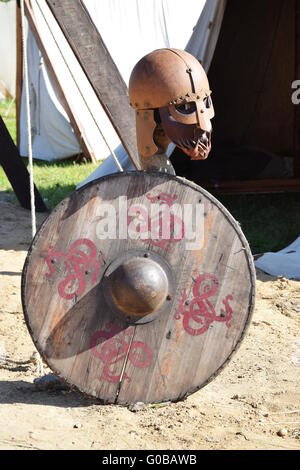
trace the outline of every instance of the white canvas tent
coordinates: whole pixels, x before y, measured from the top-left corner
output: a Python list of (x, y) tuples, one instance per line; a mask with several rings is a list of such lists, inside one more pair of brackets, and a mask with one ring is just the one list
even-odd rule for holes
[(276, 253), (269, 252), (264, 254), (255, 261), (255, 266), (260, 269), (272, 276), (282, 276), (291, 279), (300, 280), (300, 236), (292, 244)]

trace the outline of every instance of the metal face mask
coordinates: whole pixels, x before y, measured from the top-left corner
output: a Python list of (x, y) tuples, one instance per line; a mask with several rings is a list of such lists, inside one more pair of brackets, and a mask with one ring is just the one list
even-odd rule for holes
[(177, 105), (173, 104), (159, 109), (160, 116), (164, 130), (171, 141), (193, 160), (202, 160), (207, 158), (211, 149), (211, 134), (212, 128), (210, 119), (214, 116), (213, 104), (209, 95), (205, 95), (204, 100), (198, 96), (193, 97), (196, 101), (186, 100)]
[(159, 150), (153, 138), (158, 123), (154, 117), (154, 112), (158, 109), (162, 127), (170, 140), (174, 143), (193, 159), (206, 159), (210, 150), (211, 119), (215, 116), (211, 98), (211, 93), (206, 73), (197, 59), (185, 51), (174, 49), (159, 49), (142, 58), (136, 65), (131, 74), (129, 85), (130, 105), (136, 109), (137, 141), (139, 154), (146, 157), (154, 154)]

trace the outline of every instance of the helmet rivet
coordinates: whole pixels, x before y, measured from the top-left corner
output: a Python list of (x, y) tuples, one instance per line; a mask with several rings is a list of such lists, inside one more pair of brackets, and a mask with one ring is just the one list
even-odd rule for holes
[(193, 69), (189, 68), (187, 70), (188, 73), (192, 72), (192, 70)]

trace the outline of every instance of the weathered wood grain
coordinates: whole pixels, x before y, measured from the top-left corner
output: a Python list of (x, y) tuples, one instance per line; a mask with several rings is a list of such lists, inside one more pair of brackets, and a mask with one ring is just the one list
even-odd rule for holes
[[(127, 404), (139, 401), (147, 402), (176, 401), (198, 389), (206, 383), (221, 369), (238, 346), (249, 323), (254, 304), (255, 277), (251, 253), (239, 226), (220, 203), (200, 187), (180, 178), (158, 173), (135, 172), (130, 174), (119, 174), (107, 176), (84, 187), (59, 204), (40, 229), (30, 249), (24, 268), (22, 282), (22, 299), (26, 321), (37, 348), (54, 371), (81, 391), (110, 403)], [(103, 277), (108, 267), (127, 252), (134, 254), (156, 256), (169, 266), (172, 273), (172, 286), (170, 298), (166, 300), (166, 308), (156, 319), (145, 324), (129, 324), (124, 317), (115, 314), (106, 302)], [(186, 204), (204, 204), (204, 220), (196, 250), (188, 250), (186, 237), (176, 241), (172, 235), (166, 240), (119, 239), (99, 239), (98, 225), (101, 207), (108, 203), (116, 209), (116, 221), (122, 217), (119, 208), (119, 196), (128, 197), (128, 208), (146, 208), (149, 212), (153, 204), (165, 202), (174, 216), (174, 224), (181, 224), (180, 210)], [(187, 230), (187, 219), (183, 227)]]

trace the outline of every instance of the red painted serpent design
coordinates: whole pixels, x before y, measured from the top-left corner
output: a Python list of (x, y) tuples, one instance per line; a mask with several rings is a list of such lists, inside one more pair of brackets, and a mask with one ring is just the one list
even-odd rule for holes
[[(129, 346), (130, 350), (128, 355), (128, 359), (135, 367), (142, 368), (146, 368), (150, 366), (152, 359), (152, 351), (146, 344), (140, 341), (133, 341), (130, 346), (130, 341), (127, 342), (124, 337), (128, 336), (130, 340), (132, 333), (132, 329), (123, 330), (123, 335), (121, 335), (122, 329), (116, 325), (109, 323), (105, 325), (106, 330), (97, 331), (91, 338), (91, 347), (93, 355), (101, 360), (104, 364), (103, 373), (98, 379), (107, 381), (111, 383), (118, 383), (121, 377), (120, 375), (114, 375), (110, 368), (119, 362), (124, 360), (128, 352)], [(125, 372), (122, 379), (130, 381), (130, 378)]]
[[(192, 289), (193, 297), (191, 301), (187, 300), (186, 289), (184, 292), (178, 308), (175, 314), (175, 319), (178, 320), (183, 316), (183, 327), (187, 333), (193, 336), (197, 336), (205, 333), (213, 322), (225, 322), (229, 329), (232, 316), (232, 309), (228, 302), (233, 300), (232, 295), (228, 295), (222, 300), (225, 310), (222, 307), (220, 316), (218, 316), (212, 304), (209, 299), (211, 297), (216, 293), (219, 284), (215, 274), (201, 274), (195, 281)], [(199, 328), (194, 328), (190, 325), (192, 320), (199, 325)], [(206, 284), (208, 280), (210, 284)]]
[[(72, 243), (68, 252), (66, 253), (57, 251), (51, 246), (47, 255), (46, 262), (49, 268), (49, 272), (45, 274), (47, 278), (51, 277), (55, 271), (53, 264), (55, 260), (62, 258), (68, 273), (66, 277), (59, 283), (58, 288), (59, 295), (63, 298), (68, 300), (73, 299), (76, 295), (80, 296), (85, 292), (86, 286), (86, 275), (90, 270), (92, 271), (91, 284), (94, 285), (99, 274), (101, 265), (104, 261), (102, 254), (97, 259), (97, 248), (91, 240), (84, 238), (83, 239), (79, 239)], [(88, 249), (88, 253), (82, 250), (83, 246)]]

